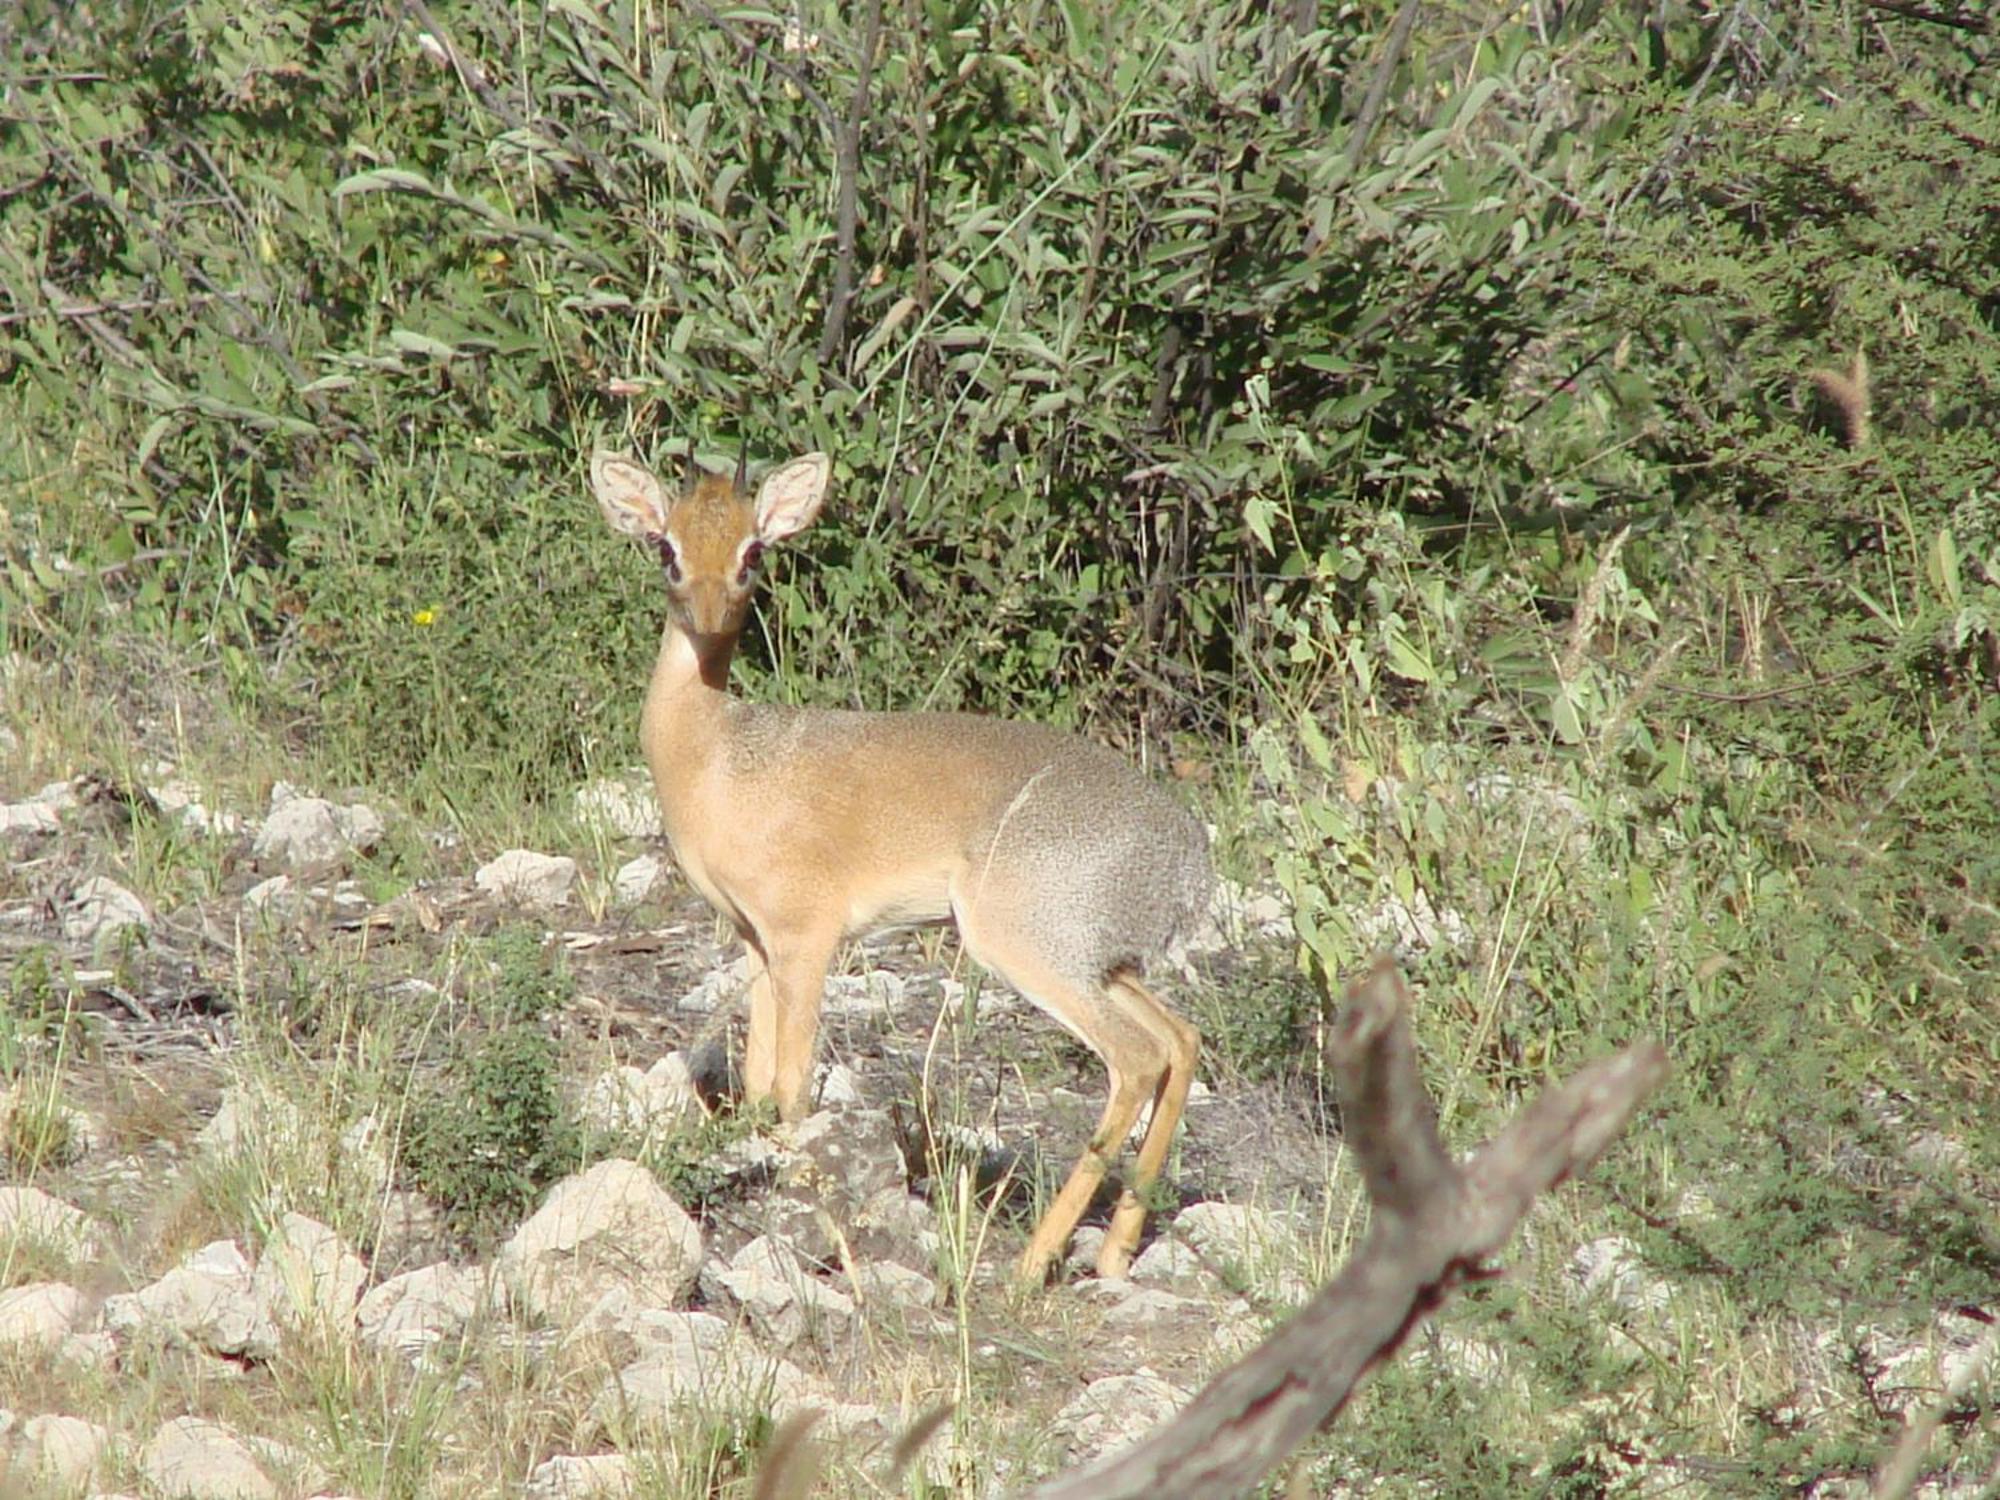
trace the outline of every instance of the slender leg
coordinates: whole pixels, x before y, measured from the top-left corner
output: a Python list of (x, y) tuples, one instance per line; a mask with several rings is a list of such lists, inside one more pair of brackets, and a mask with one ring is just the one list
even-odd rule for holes
[(743, 1080), (746, 1103), (753, 1104), (774, 1098), (778, 1053), (778, 1013), (768, 961), (755, 933), (743, 933), (745, 954), (749, 977), (749, 1020)]
[(1100, 1251), (1097, 1266), (1099, 1276), (1113, 1280), (1126, 1275), (1143, 1227), (1148, 1191), (1158, 1178), (1185, 1105), (1199, 1052), (1199, 1033), (1136, 981), (1123, 977), (1112, 980), (1107, 989), (1127, 1000), (1128, 1014), (1145, 1014), (1166, 1047), (1168, 1062), (1156, 1088), (1151, 1120)]
[(1132, 1126), (1147, 1090), (1115, 1066), (1110, 1067), (1110, 1095), (1098, 1127), (1075, 1167), (1036, 1227), (1018, 1263), (1017, 1279), (1027, 1286), (1041, 1286), (1102, 1182), (1111, 1162)]
[(838, 929), (826, 932), (790, 934), (783, 952), (771, 955), (768, 979), (773, 996), (775, 1061), (771, 1090), (783, 1121), (796, 1121), (808, 1114), (816, 1041), (827, 970), (838, 944)]

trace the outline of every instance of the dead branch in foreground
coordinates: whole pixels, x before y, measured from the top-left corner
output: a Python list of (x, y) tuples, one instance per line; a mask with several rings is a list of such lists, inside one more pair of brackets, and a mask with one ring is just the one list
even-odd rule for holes
[(1656, 1042), (1636, 1045), (1545, 1092), (1462, 1166), (1452, 1162), (1437, 1134), (1432, 1106), (1417, 1072), (1403, 979), (1386, 958), (1350, 990), (1331, 1045), (1348, 1141), (1358, 1159), (1373, 1208), (1369, 1234), (1342, 1272), (1256, 1350), (1211, 1381), (1182, 1412), (1139, 1444), (1034, 1488), (1023, 1500), (1163, 1500), (1243, 1494), (1342, 1409), (1369, 1371), (1392, 1355), (1413, 1328), (1463, 1282), (1490, 1274), (1487, 1261), (1504, 1245), (1538, 1196), (1591, 1165), (1667, 1071), (1664, 1051)]

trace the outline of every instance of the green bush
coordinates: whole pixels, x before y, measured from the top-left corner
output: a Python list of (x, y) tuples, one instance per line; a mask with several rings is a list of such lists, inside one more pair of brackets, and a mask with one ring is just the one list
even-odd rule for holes
[(543, 1026), (544, 1017), (567, 999), (573, 988), (567, 972), (545, 954), (534, 933), (509, 930), (491, 942), (492, 989), (483, 1007), (483, 1019), (454, 1033), (440, 1075), (419, 1092), (402, 1145), (401, 1164), (416, 1185), (437, 1201), (461, 1230), (476, 1235), (503, 1231), (529, 1209), (545, 1188), (580, 1165), (582, 1136), (562, 1093), (558, 1051)]

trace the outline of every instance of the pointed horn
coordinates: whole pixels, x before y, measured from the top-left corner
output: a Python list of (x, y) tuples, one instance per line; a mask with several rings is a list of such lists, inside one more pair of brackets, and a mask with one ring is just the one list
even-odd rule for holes
[(684, 463), (683, 480), (683, 489), (691, 493), (700, 475), (701, 471), (696, 458), (696, 446), (694, 438), (690, 436), (687, 441)]
[(747, 488), (747, 433), (740, 435), (739, 446), (739, 457), (734, 479), (734, 486), (740, 492)]

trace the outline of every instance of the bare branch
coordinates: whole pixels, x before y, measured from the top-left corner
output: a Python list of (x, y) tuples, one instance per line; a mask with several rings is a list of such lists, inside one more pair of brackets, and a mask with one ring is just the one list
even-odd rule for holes
[(817, 354), (822, 369), (840, 348), (855, 287), (855, 241), (857, 232), (861, 137), (869, 113), (871, 76), (882, 28), (882, 0), (870, 0), (849, 114), (837, 133), (836, 156), (839, 176), (837, 207), (837, 253), (834, 282), (826, 311), (826, 318)]
[(1863, 0), (1872, 9), (1888, 12), (1908, 18), (1963, 30), (1977, 34), (1991, 34), (1994, 24), (1988, 19), (1967, 14), (1949, 14), (1909, 0)]
[(1386, 102), (1395, 72), (1407, 47), (1420, 8), (1421, 0), (1406, 0), (1392, 24), (1382, 57), (1378, 63), (1367, 94), (1355, 121), (1347, 152), (1346, 167), (1350, 175), (1358, 168)]
[(1374, 1206), (1369, 1234), (1343, 1271), (1258, 1349), (1212, 1381), (1178, 1417), (1135, 1447), (1034, 1489), (1029, 1500), (1166, 1500), (1242, 1493), (1339, 1412), (1368, 1372), (1393, 1354), (1406, 1335), (1460, 1283), (1480, 1276), (1540, 1194), (1590, 1165), (1666, 1074), (1665, 1052), (1655, 1043), (1637, 1045), (1546, 1092), (1461, 1168), (1453, 1163), (1437, 1135), (1433, 1111), (1417, 1073), (1403, 981), (1391, 962), (1383, 960), (1349, 994), (1333, 1043), (1349, 1136)]

